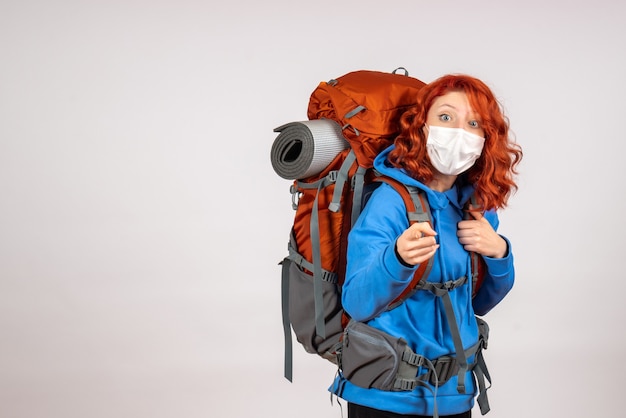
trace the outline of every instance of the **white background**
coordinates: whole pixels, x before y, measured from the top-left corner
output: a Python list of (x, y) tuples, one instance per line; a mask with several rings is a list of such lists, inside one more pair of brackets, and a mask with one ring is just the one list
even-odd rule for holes
[(401, 65), (425, 82), (454, 71), (483, 78), (500, 99), (526, 155), (520, 168), (519, 190), (501, 216), (501, 231), (513, 241), (518, 280), (510, 296), (487, 316), (492, 332), (487, 358), (493, 380), (490, 418), (622, 416), (625, 365), (623, 243), (626, 208), (623, 200), (625, 140), (623, 127), (626, 86), (624, 55), (626, 4), (617, 0), (573, 1), (407, 0), (237, 1), (152, 0), (73, 1), (1, 0), (0, 5), (0, 418), (200, 417), (341, 417), (340, 409), (327, 392), (335, 368), (296, 347), (294, 384), (283, 379), (279, 275), (293, 214), (287, 182), (274, 174), (268, 157), (277, 125), (305, 119), (309, 95), (318, 83), (357, 69), (390, 71)]

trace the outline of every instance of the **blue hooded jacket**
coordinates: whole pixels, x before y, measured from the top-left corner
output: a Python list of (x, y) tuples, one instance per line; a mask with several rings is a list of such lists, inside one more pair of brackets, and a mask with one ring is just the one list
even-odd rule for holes
[[(400, 195), (390, 186), (383, 183), (373, 193), (350, 233), (348, 239), (347, 268), (342, 297), (343, 308), (353, 320), (364, 322), (391, 335), (404, 338), (413, 351), (426, 357), (432, 361), (444, 355), (455, 355), (455, 349), (441, 299), (426, 291), (418, 291), (398, 307), (387, 311), (388, 304), (401, 294), (410, 281), (417, 267), (409, 267), (400, 261), (395, 250), (396, 240), (409, 225), (405, 205)], [(463, 219), (462, 209), (474, 190), (472, 186), (460, 188), (456, 185), (446, 192), (434, 191), (411, 177), (403, 170), (392, 167), (387, 163), (387, 156), (394, 146), (390, 146), (375, 159), (374, 166), (380, 173), (425, 191), (432, 213), (433, 228), (437, 233), (436, 238), (440, 246), (435, 253), (431, 271), (426, 279), (430, 282), (447, 282), (464, 276), (471, 277), (470, 256), (457, 239), (457, 223)], [(484, 315), (500, 302), (513, 286), (514, 278), (513, 257), (510, 244), (507, 240), (508, 251), (505, 257), (500, 259), (485, 257), (487, 272), (480, 290), (473, 299), (470, 281), (451, 291), (450, 295), (464, 348), (467, 349), (478, 342), (478, 328), (475, 315)], [(435, 400), (431, 391), (419, 386), (411, 391), (388, 391), (362, 388), (351, 383), (340, 374), (330, 388), (335, 394), (349, 402), (381, 410), (402, 414), (433, 415)], [(451, 415), (471, 410), (477, 390), (470, 371), (466, 377), (466, 394), (457, 392), (457, 377), (453, 376), (450, 380), (438, 388), (436, 399), (439, 415)], [(499, 225), (496, 211), (488, 211), (484, 216), (496, 230)]]

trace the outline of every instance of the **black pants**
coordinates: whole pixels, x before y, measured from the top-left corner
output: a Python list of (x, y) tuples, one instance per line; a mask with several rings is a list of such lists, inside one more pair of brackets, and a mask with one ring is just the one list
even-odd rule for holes
[[(406, 415), (385, 411), (383, 411), (367, 407), (351, 403), (348, 403), (348, 418), (432, 418), (432, 417), (420, 415)], [(440, 416), (440, 418), (471, 418), (471, 410), (464, 413), (452, 415)]]

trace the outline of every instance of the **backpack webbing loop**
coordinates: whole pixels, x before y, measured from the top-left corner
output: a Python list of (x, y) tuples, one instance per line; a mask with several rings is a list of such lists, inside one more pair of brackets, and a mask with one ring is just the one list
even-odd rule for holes
[[(359, 105), (353, 109), (349, 111), (344, 115), (344, 119), (347, 120), (353, 117), (357, 114), (367, 109), (364, 105)], [(348, 122), (341, 127), (342, 131), (348, 128), (352, 128), (353, 131), (356, 136), (359, 136), (360, 134), (359, 130)]]
[(397, 71), (401, 70), (403, 71), (405, 76), (408, 76), (409, 74), (408, 70), (404, 67), (398, 67), (392, 71), (393, 74), (397, 74)]
[(348, 112), (344, 115), (344, 118), (347, 119), (351, 118), (362, 111), (367, 110), (366, 106), (360, 105)]

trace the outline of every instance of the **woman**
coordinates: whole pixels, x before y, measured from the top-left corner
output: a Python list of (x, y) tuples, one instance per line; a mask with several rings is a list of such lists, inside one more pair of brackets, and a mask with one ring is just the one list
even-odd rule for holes
[[(470, 417), (478, 389), (471, 370), (480, 354), (470, 348), (479, 346), (479, 323), (474, 315), (484, 315), (502, 300), (512, 287), (514, 280), (513, 257), (509, 241), (496, 232), (498, 225), (497, 209), (504, 208), (510, 195), (517, 187), (513, 177), (522, 156), (522, 150), (508, 139), (508, 122), (491, 90), (480, 80), (464, 75), (447, 75), (427, 85), (420, 91), (416, 108), (408, 111), (401, 117), (401, 132), (392, 146), (377, 157), (374, 166), (380, 173), (421, 190), (430, 205), (431, 222), (408, 224), (406, 207), (398, 192), (385, 182), (374, 191), (349, 236), (347, 270), (342, 296), (343, 307), (354, 323), (362, 323), (383, 335), (401, 338), (422, 361), (417, 374), (425, 376), (414, 388), (384, 390), (359, 382), (351, 382), (346, 373), (341, 372), (330, 390), (347, 401), (349, 418), (364, 418), (438, 416)], [(432, 260), (426, 281), (441, 289), (447, 286), (447, 296), (423, 289), (415, 292), (403, 303), (390, 310), (387, 306), (405, 290), (417, 268)], [(472, 281), (458, 279), (471, 276), (470, 253), (480, 254), (487, 269), (480, 288), (473, 297)], [(350, 335), (350, 326), (344, 344), (344, 364), (348, 362), (351, 348), (358, 343), (358, 334)], [(445, 358), (455, 357), (458, 366), (445, 377), (440, 366)], [(462, 357), (466, 357), (468, 366), (462, 366)], [(472, 205), (467, 204), (473, 194)]]

